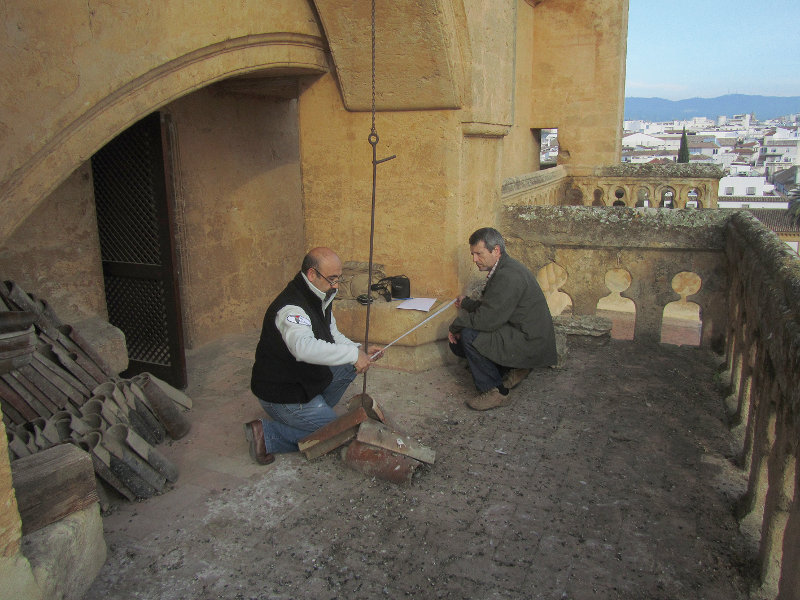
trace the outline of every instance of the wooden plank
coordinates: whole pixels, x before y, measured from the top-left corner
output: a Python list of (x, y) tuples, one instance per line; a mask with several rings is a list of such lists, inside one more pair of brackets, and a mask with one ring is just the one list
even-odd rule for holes
[(97, 491), (92, 459), (86, 452), (71, 444), (62, 444), (16, 460), (11, 463), (12, 477), (24, 535), (57, 521), (70, 514), (88, 507), (99, 500)]
[(304, 454), (309, 461), (320, 456), (324, 455), (356, 438), (358, 428), (358, 424), (356, 426), (349, 428), (323, 440), (303, 451)]
[(369, 420), (361, 423), (357, 437), (358, 441), (383, 448), (428, 463), (433, 464), (435, 460), (435, 452), (405, 435), (401, 435), (378, 421)]
[(345, 431), (357, 426), (368, 418), (367, 414), (363, 407), (358, 407), (320, 428), (299, 441), (298, 446), (303, 453), (324, 441), (339, 435)]

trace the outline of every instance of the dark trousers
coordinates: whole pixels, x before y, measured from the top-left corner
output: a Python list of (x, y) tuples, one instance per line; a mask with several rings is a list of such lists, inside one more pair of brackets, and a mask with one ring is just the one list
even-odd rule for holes
[(450, 349), (454, 354), (467, 360), (476, 387), (481, 393), (502, 385), (502, 375), (507, 369), (497, 364), (480, 354), (472, 345), (479, 332), (473, 329), (466, 328), (460, 331), (460, 338), (456, 344), (450, 343)]

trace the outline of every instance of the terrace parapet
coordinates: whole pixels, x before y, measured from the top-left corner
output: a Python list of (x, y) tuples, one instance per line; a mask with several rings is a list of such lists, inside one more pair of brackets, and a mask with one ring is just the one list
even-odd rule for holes
[(729, 220), (726, 230), (726, 252), (730, 276), (725, 381), (731, 388), (726, 403), (731, 424), (741, 437), (740, 465), (749, 473), (747, 490), (738, 507), (742, 524), (759, 539), (758, 562), (761, 586), (755, 597), (800, 600), (800, 470), (796, 467), (800, 450), (800, 259), (770, 230), (747, 212), (736, 212)]
[(571, 180), (564, 165), (522, 175), (505, 179), (502, 183), (501, 194), (504, 204), (523, 205), (561, 205), (565, 197)]
[[(699, 304), (702, 325), (701, 345), (726, 356), (720, 378), (729, 395), (719, 413), (738, 435), (739, 445), (733, 452), (749, 483), (737, 506), (741, 529), (757, 543), (760, 587), (753, 591), (753, 599), (800, 600), (800, 471), (797, 466), (800, 451), (800, 259), (769, 229), (746, 212), (622, 208), (602, 209), (579, 206), (506, 206), (501, 223), (510, 253), (524, 262), (537, 275), (552, 308), (554, 297), (567, 295), (574, 315), (594, 314), (599, 300), (609, 294), (606, 273), (623, 270), (629, 274), (630, 286), (619, 294), (635, 303), (634, 340), (651, 344), (656, 353), (665, 306), (678, 299)], [(702, 283), (695, 293), (684, 298), (675, 293), (674, 281), (684, 271), (697, 275)]]
[[(574, 315), (594, 315), (599, 301), (611, 293), (605, 279), (609, 271), (627, 271), (631, 284), (620, 295), (633, 301), (636, 313), (633, 339), (644, 342), (660, 342), (664, 306), (682, 299), (699, 305), (702, 318), (701, 344), (721, 350), (726, 330), (726, 301), (728, 293), (728, 276), (724, 232), (727, 217), (718, 211), (676, 211), (652, 209), (618, 208), (603, 210), (591, 207), (567, 206), (554, 207), (506, 206), (502, 228), (512, 254), (517, 255), (537, 274), (551, 306), (559, 304), (552, 297), (566, 294)], [(684, 299), (675, 291), (673, 279), (681, 273), (695, 273), (701, 281), (700, 290)]]

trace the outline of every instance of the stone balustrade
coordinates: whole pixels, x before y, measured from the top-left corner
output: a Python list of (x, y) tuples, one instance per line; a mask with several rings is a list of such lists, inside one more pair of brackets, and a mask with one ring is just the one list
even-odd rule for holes
[(501, 192), (503, 203), (507, 205), (557, 205), (562, 204), (570, 185), (570, 178), (565, 167), (561, 166), (551, 168), (505, 179), (502, 184)]
[(588, 174), (573, 173), (561, 166), (503, 180), (502, 191), (504, 205), (551, 205), (618, 206), (656, 208), (717, 208), (718, 184), (724, 172), (716, 165), (670, 163), (666, 164), (623, 164), (598, 167)]
[(738, 506), (741, 523), (760, 539), (758, 557), (761, 587), (756, 598), (800, 599), (800, 487), (797, 460), (800, 453), (800, 260), (775, 234), (746, 212), (737, 212), (730, 218), (726, 228), (726, 251), (730, 280), (727, 303), (728, 317), (725, 382), (730, 385), (730, 395), (726, 402), (733, 427), (741, 439), (740, 466), (749, 473), (747, 490)]

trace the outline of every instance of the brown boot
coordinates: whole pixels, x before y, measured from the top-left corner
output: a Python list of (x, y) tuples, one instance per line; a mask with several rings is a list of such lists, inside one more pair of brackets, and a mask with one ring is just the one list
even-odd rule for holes
[(512, 389), (521, 383), (524, 379), (529, 373), (531, 369), (512, 369), (507, 372), (503, 378), (503, 384), (508, 390)]
[(251, 457), (256, 463), (263, 465), (272, 463), (275, 459), (274, 455), (266, 451), (265, 442), (263, 432), (262, 424), (260, 420), (255, 420), (244, 424), (245, 437), (249, 443), (249, 449)]
[(478, 396), (467, 401), (467, 404), (471, 409), (483, 411), (503, 406), (508, 406), (511, 402), (511, 398), (510, 394), (506, 395), (501, 394), (497, 388), (494, 388), (482, 393)]

